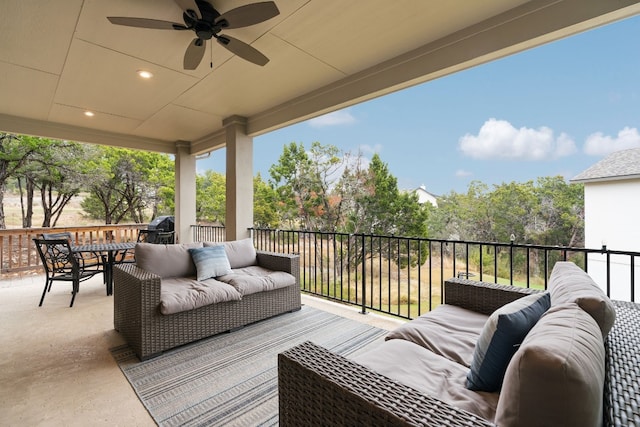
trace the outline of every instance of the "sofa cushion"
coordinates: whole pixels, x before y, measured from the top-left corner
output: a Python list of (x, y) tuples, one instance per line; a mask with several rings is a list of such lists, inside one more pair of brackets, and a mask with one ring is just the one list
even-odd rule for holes
[(251, 266), (238, 269), (233, 269), (231, 273), (218, 277), (216, 279), (233, 286), (242, 296), (291, 286), (296, 283), (294, 276), (288, 273), (280, 271), (274, 271), (258, 266)]
[(190, 248), (189, 251), (196, 268), (196, 272), (197, 280), (202, 280), (219, 276), (231, 273), (231, 268), (225, 250), (223, 246), (211, 246), (213, 247)]
[(166, 245), (162, 244), (138, 243), (135, 247), (135, 260), (138, 267), (155, 274), (163, 278), (172, 277), (195, 277), (196, 273), (196, 269), (188, 250), (190, 248), (202, 247), (202, 243), (178, 244), (174, 244)]
[(191, 278), (168, 278), (162, 280), (160, 302), (160, 310), (162, 314), (167, 315), (194, 309), (216, 303), (241, 300), (241, 296), (237, 290), (227, 284), (218, 281), (214, 279), (209, 279), (202, 281), (198, 281)]
[(512, 359), (507, 369), (496, 413), (496, 424), (502, 426), (601, 426), (603, 417), (603, 393), (605, 369), (605, 352), (601, 331), (595, 320), (575, 303), (567, 303), (551, 307), (531, 330)]
[(551, 294), (551, 306), (571, 302), (575, 302), (584, 310), (591, 315), (600, 327), (603, 337), (606, 338), (615, 320), (615, 309), (611, 301), (602, 290), (587, 273), (572, 262), (557, 262), (554, 266), (549, 281), (548, 287)]
[(544, 292), (526, 296), (505, 305), (492, 313), (484, 326), (474, 350), (473, 359), (467, 377), (466, 385), (470, 390), (496, 392), (500, 390), (507, 366), (513, 355), (527, 334), (540, 318), (550, 307), (550, 297), (548, 292)]
[(471, 363), (475, 346), (488, 316), (453, 305), (443, 304), (388, 333), (385, 339), (402, 339), (410, 341), (427, 349), (438, 355), (445, 357), (468, 368)]
[(225, 248), (230, 265), (232, 269), (236, 269), (258, 264), (257, 263), (257, 254), (251, 238), (244, 239), (233, 241), (228, 241), (223, 243), (213, 242), (204, 242), (204, 247), (210, 246), (223, 245)]
[(352, 357), (354, 361), (376, 372), (424, 393), (435, 397), (459, 408), (466, 410), (492, 422), (494, 418), (499, 396), (498, 393), (476, 392), (469, 390), (465, 387), (465, 381), (467, 369), (463, 366), (446, 358), (439, 356), (419, 345), (402, 339), (394, 339), (383, 342), (370, 351), (364, 352)]

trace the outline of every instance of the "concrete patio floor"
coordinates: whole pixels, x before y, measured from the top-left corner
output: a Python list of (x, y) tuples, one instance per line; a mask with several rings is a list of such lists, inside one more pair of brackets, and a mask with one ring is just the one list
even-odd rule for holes
[[(154, 422), (141, 403), (109, 352), (110, 348), (125, 343), (113, 326), (113, 298), (106, 295), (101, 275), (82, 283), (73, 307), (69, 308), (71, 284), (54, 283), (51, 292), (46, 296), (42, 308), (38, 304), (44, 284), (44, 275), (36, 275), (0, 281), (0, 425), (15, 426), (154, 426)], [(355, 308), (303, 295), (302, 300), (304, 304), (388, 330), (395, 328), (404, 321), (373, 314), (363, 315)]]

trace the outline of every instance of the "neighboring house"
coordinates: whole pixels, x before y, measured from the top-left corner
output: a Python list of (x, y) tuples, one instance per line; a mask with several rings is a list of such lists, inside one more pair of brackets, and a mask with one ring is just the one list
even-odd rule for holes
[(425, 185), (421, 185), (421, 186), (414, 190), (414, 191), (418, 196), (418, 201), (421, 205), (427, 202), (431, 203), (434, 207), (437, 207), (437, 197), (433, 194), (427, 191)]
[[(585, 248), (600, 248), (604, 245), (611, 250), (640, 252), (640, 148), (614, 152), (573, 178), (571, 182), (584, 184), (585, 234)], [(611, 255), (611, 296), (615, 299), (628, 299), (630, 295), (631, 258), (627, 256)], [(588, 258), (588, 272), (597, 283), (604, 289), (606, 285), (605, 255), (591, 254)], [(634, 260), (634, 268), (636, 288), (636, 295), (640, 295), (640, 256)]]

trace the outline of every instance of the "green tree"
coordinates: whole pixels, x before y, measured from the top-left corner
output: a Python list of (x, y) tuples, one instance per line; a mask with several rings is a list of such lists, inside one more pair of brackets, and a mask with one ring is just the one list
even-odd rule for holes
[(204, 174), (199, 174), (196, 178), (196, 217), (198, 221), (218, 223), (224, 224), (226, 215), (226, 177), (222, 174), (208, 169)]
[(533, 224), (532, 220), (534, 216), (536, 200), (534, 184), (531, 180), (525, 183), (512, 182), (494, 186), (494, 190), (489, 194), (489, 210), (490, 214), (493, 219), (493, 234), (494, 240), (505, 242), (510, 241), (512, 235), (518, 242), (532, 242), (535, 236)]
[[(88, 170), (92, 171), (92, 178), (89, 184), (90, 195), (82, 201), (82, 207), (91, 217), (104, 219), (105, 224), (120, 223), (124, 218), (129, 218), (137, 223), (146, 222), (145, 212), (150, 210), (154, 216), (157, 212), (162, 200), (168, 199), (168, 195), (172, 193), (171, 187), (174, 175), (172, 163), (167, 155), (110, 147), (96, 147), (94, 154), (85, 166)], [(171, 211), (161, 213), (171, 214)]]
[(276, 207), (277, 193), (267, 182), (263, 181), (259, 172), (254, 178), (254, 226), (261, 228), (278, 228), (280, 221), (277, 206)]
[(428, 231), (431, 237), (440, 239), (461, 240), (479, 240), (494, 241), (493, 220), (491, 215), (488, 186), (478, 181), (472, 181), (466, 193), (458, 193), (454, 192), (441, 196), (438, 200), (438, 209), (433, 209), (429, 219)]
[(330, 196), (330, 191), (339, 178), (339, 172), (343, 165), (343, 157), (339, 149), (333, 145), (324, 146), (317, 142), (312, 143), (310, 150), (306, 151), (303, 144), (292, 143), (285, 146), (277, 164), (273, 165), (269, 170), (271, 178), (270, 183), (277, 193), (277, 203), (281, 219), (291, 227), (300, 227), (304, 229), (323, 230), (335, 230), (339, 221), (339, 217)]
[(22, 210), (22, 224), (25, 229), (32, 226), (33, 207), (35, 190), (39, 190), (41, 203), (43, 211), (43, 227), (55, 226), (64, 209), (74, 196), (78, 195), (87, 179), (87, 175), (82, 170), (82, 166), (87, 160), (86, 145), (68, 141), (24, 136), (22, 140), (28, 140), (37, 148), (27, 160), (15, 172), (17, 185), (19, 190)]
[(584, 184), (569, 184), (560, 176), (538, 178), (536, 195), (537, 199), (535, 228), (536, 234), (536, 242), (540, 244), (551, 245), (584, 246)]
[[(399, 191), (397, 184), (397, 180), (389, 171), (387, 166), (376, 153), (372, 158), (366, 173), (362, 173), (361, 169), (357, 168), (351, 173), (344, 174), (340, 189), (350, 188), (356, 190), (351, 196), (352, 200), (349, 204), (349, 208), (346, 232), (355, 234), (404, 236), (415, 237), (426, 237), (427, 231), (427, 219), (428, 211), (418, 201), (418, 196), (414, 193)], [(426, 247), (420, 248), (416, 242), (410, 249), (389, 239), (378, 239), (376, 246), (381, 248), (382, 252), (390, 254), (393, 260), (399, 260), (402, 265), (423, 263), (428, 254)], [(356, 265), (360, 260), (354, 259), (350, 265)], [(361, 180), (360, 185), (354, 185), (357, 179)], [(419, 248), (422, 258), (417, 258)]]
[(38, 144), (33, 138), (4, 133), (0, 133), (0, 229), (5, 229), (6, 225), (4, 209), (4, 197), (8, 180), (16, 176), (16, 172), (22, 168), (26, 162), (38, 149)]

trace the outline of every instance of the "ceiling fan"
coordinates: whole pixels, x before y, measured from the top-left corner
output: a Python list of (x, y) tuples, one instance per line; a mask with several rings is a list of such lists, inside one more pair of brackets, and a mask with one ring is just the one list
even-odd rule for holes
[(126, 17), (106, 17), (112, 24), (143, 28), (177, 30), (193, 30), (197, 37), (188, 46), (184, 55), (183, 65), (185, 70), (195, 70), (200, 63), (205, 53), (206, 41), (214, 38), (223, 46), (234, 54), (252, 63), (263, 66), (270, 60), (259, 51), (248, 44), (230, 36), (219, 33), (226, 29), (234, 29), (254, 25), (272, 18), (280, 13), (274, 1), (268, 1), (249, 4), (235, 8), (221, 14), (206, 0), (174, 0), (183, 11), (184, 25), (174, 22), (144, 18)]

